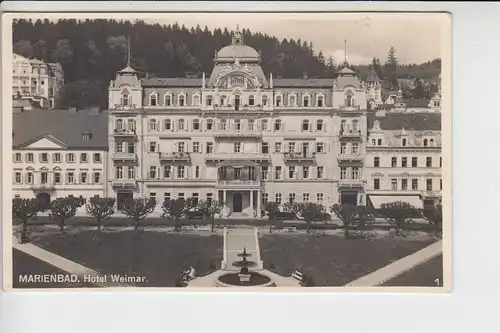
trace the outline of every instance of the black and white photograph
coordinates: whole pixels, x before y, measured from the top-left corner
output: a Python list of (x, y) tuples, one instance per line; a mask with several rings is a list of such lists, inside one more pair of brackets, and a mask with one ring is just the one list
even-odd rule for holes
[(442, 13), (188, 13), (124, 14), (28, 13), (13, 15), (11, 43), (2, 47), (12, 49), (3, 76), (12, 74), (11, 86), (3, 86), (3, 131), (12, 133), (11, 151), (3, 149), (4, 193), (10, 193), (12, 213), (4, 211), (4, 249), (11, 260), (4, 263), (6, 289), (24, 290), (166, 288), (174, 290), (253, 291), (271, 290), (314, 291), (361, 290), (451, 292), (451, 83), (450, 15)]

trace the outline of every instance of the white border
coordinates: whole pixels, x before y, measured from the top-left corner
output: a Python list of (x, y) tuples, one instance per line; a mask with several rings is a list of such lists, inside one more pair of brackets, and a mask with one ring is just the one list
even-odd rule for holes
[[(499, 160), (497, 145), (499, 121), (498, 108), (500, 102), (498, 32), (500, 28), (500, 6), (495, 3), (314, 3), (315, 8), (325, 10), (450, 10), (453, 16), (453, 164), (454, 286), (453, 294), (447, 295), (397, 295), (301, 294), (243, 295), (231, 294), (174, 294), (166, 295), (137, 293), (107, 295), (103, 293), (68, 294), (38, 293), (30, 297), (25, 293), (0, 295), (0, 331), (9, 333), (55, 331), (87, 332), (108, 330), (121, 332), (152, 331), (206, 331), (213, 329), (220, 332), (260, 330), (285, 332), (304, 331), (325, 331), (360, 332), (379, 328), (385, 332), (456, 331), (463, 327), (465, 331), (499, 332), (498, 322), (500, 266), (498, 256), (500, 252), (496, 211), (500, 198), (497, 188), (500, 183), (500, 174), (496, 170)], [(206, 3), (202, 5), (213, 10), (242, 9), (258, 6), (265, 9), (276, 8), (292, 10), (311, 9), (313, 3)], [(118, 3), (59, 3), (39, 2), (34, 5), (45, 10), (84, 8), (88, 10), (126, 8), (128, 4)], [(176, 3), (136, 3), (129, 7), (159, 11), (168, 7), (173, 8)], [(196, 7), (194, 2), (179, 4), (186, 9)], [(3, 137), (8, 139), (8, 145), (12, 136), (8, 133), (3, 133)], [(72, 304), (67, 300), (71, 297), (79, 299)]]

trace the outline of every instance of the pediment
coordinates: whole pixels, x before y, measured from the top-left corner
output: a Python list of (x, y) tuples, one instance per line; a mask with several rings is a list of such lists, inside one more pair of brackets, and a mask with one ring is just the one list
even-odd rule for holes
[(68, 147), (67, 146), (64, 142), (49, 134), (45, 134), (45, 135), (40, 136), (33, 139), (22, 145), (23, 148), (30, 149), (65, 149)]

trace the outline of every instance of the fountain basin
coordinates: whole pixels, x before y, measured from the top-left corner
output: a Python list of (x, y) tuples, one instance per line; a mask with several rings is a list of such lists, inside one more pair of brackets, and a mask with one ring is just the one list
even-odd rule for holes
[(276, 285), (272, 278), (266, 274), (258, 272), (250, 272), (250, 278), (249, 282), (240, 282), (239, 273), (236, 272), (232, 273), (227, 273), (222, 275), (217, 278), (216, 283), (216, 287), (275, 287)]

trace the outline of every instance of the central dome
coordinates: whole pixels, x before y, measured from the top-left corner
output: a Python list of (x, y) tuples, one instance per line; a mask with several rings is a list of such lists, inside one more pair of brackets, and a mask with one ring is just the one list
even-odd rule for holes
[(234, 62), (234, 59), (238, 57), (241, 62), (250, 61), (259, 61), (259, 53), (253, 48), (249, 46), (241, 44), (237, 45), (229, 45), (222, 48), (217, 54), (217, 61), (229, 61)]

